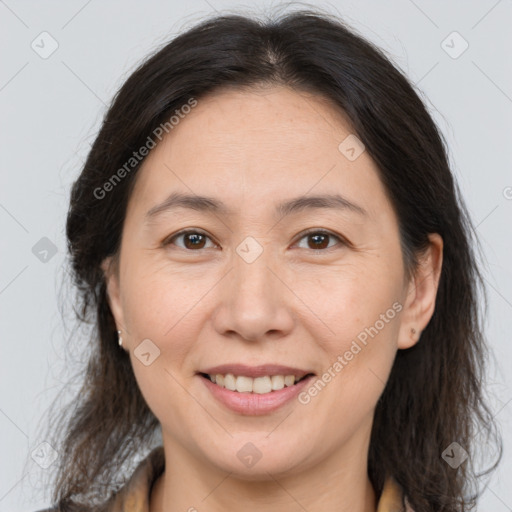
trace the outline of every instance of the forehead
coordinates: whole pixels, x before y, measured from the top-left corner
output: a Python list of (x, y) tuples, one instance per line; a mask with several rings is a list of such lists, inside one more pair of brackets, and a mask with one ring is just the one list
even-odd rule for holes
[(179, 121), (147, 157), (138, 173), (132, 201), (146, 210), (176, 191), (185, 193), (219, 197), (225, 203), (237, 209), (249, 206), (255, 211), (276, 199), (311, 194), (339, 193), (348, 199), (357, 197), (360, 203), (366, 203), (369, 213), (378, 208), (378, 200), (387, 201), (375, 164), (365, 151), (356, 160), (349, 160), (339, 147), (353, 132), (343, 113), (327, 100), (321, 97), (283, 87), (274, 87), (249, 90), (223, 90), (197, 100), (197, 105)]

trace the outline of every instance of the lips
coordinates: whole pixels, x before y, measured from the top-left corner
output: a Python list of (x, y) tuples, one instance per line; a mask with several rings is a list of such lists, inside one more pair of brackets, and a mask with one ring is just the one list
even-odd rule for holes
[(222, 365), (206, 368), (199, 371), (198, 374), (215, 375), (219, 374), (224, 375), (231, 374), (235, 376), (244, 376), (253, 378), (277, 375), (294, 375), (297, 381), (298, 380), (309, 374), (313, 374), (314, 372), (300, 368), (273, 364), (268, 364), (256, 366), (250, 366), (239, 364), (226, 364)]
[[(315, 378), (314, 374), (303, 369), (277, 365), (248, 366), (240, 365), (223, 365), (209, 368), (197, 373), (201, 383), (218, 403), (236, 413), (249, 416), (270, 414), (293, 401), (306, 386)], [(302, 377), (297, 381), (283, 387), (272, 382), (272, 388), (268, 386), (269, 374), (277, 374), (273, 372), (282, 372), (295, 380), (295, 374)], [(233, 389), (228, 389), (225, 385), (233, 388), (233, 378), (236, 383)], [(252, 381), (252, 392), (247, 386)], [(241, 390), (238, 384), (241, 379)], [(210, 375), (215, 375), (213, 381)], [(216, 372), (229, 372), (224, 374)], [(215, 383), (220, 377), (221, 381)], [(232, 383), (226, 382), (226, 378)]]

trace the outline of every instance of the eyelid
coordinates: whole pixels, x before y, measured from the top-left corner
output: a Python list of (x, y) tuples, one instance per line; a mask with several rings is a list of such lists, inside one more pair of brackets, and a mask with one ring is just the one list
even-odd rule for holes
[[(310, 234), (323, 234), (337, 239), (338, 243), (331, 247), (324, 249), (309, 249), (307, 250), (320, 253), (325, 252), (338, 248), (341, 245), (350, 245), (350, 242), (344, 237), (324, 228), (309, 228), (309, 229), (300, 233), (295, 240), (294, 245), (296, 244), (305, 237)], [(162, 246), (166, 246), (171, 244), (173, 240), (181, 236), (189, 234), (199, 234), (204, 236), (217, 245), (218, 245), (208, 233), (198, 228), (186, 228), (168, 237), (162, 242)], [(182, 249), (188, 252), (199, 252), (205, 249), (198, 249), (197, 251), (186, 249)], [(177, 248), (181, 249), (183, 248), (179, 247)]]
[(324, 252), (324, 253), (337, 248), (341, 245), (350, 245), (347, 239), (342, 236), (331, 231), (323, 228), (311, 228), (307, 230), (300, 233), (297, 237), (294, 245), (304, 238), (306, 236), (312, 234), (320, 234), (327, 235), (338, 240), (338, 243), (331, 247), (324, 249), (319, 249), (317, 250), (313, 249), (309, 249), (309, 251), (317, 252), (319, 253)]
[[(164, 246), (171, 245), (173, 240), (181, 236), (189, 234), (198, 234), (202, 235), (210, 240), (217, 245), (211, 236), (204, 231), (198, 228), (186, 228), (175, 233), (165, 238), (161, 245)], [(200, 252), (200, 250), (195, 251), (181, 248), (182, 247), (177, 248), (190, 252)], [(203, 250), (205, 249), (200, 249)]]

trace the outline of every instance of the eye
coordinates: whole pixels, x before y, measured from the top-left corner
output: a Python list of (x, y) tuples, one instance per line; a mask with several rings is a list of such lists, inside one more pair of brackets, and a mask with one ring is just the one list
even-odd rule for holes
[[(188, 229), (179, 232), (162, 242), (164, 246), (171, 245), (176, 245), (181, 248), (187, 250), (199, 250), (207, 248), (206, 244), (211, 238), (200, 230), (192, 229)], [(314, 229), (303, 233), (299, 240), (307, 239), (307, 247), (301, 247), (306, 249), (319, 250), (331, 249), (334, 246), (347, 243), (343, 238), (328, 231), (322, 230)], [(176, 244), (175, 241), (183, 238), (183, 245)], [(339, 242), (329, 245), (330, 240), (336, 240)]]
[(344, 244), (344, 240), (339, 236), (327, 231), (323, 230), (310, 230), (302, 235), (302, 236), (299, 240), (307, 239), (307, 249), (318, 250), (330, 249), (335, 246), (340, 244), (335, 244), (329, 246), (329, 239), (335, 239), (341, 244)]
[[(186, 250), (191, 250), (204, 249), (205, 247), (206, 240), (211, 240), (209, 236), (202, 232), (198, 230), (183, 230), (164, 241), (163, 244), (165, 246), (172, 244), (177, 246)], [(184, 245), (174, 244), (174, 241), (179, 239), (183, 237)]]

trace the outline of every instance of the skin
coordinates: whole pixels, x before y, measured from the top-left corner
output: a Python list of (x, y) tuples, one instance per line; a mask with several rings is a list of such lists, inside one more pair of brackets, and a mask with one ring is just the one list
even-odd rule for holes
[[(108, 258), (103, 262), (111, 310), (123, 337), (123, 349), (129, 351), (136, 379), (148, 404), (161, 423), (167, 469), (151, 491), (150, 512), (237, 510), (242, 502), (246, 511), (368, 512), (377, 510), (377, 499), (367, 474), (367, 455), (375, 407), (387, 380), (397, 351), (414, 345), (433, 314), (442, 260), (443, 240), (435, 233), (415, 274), (406, 281), (399, 240), (398, 221), (371, 157), (365, 152), (350, 162), (337, 147), (352, 131), (345, 117), (323, 98), (282, 87), (219, 91), (198, 100), (198, 105), (151, 151), (140, 170), (127, 208), (118, 267)], [(216, 402), (196, 371), (218, 364), (240, 362), (250, 365), (277, 363), (306, 369), (320, 376), (346, 351), (359, 333), (376, 322), (397, 301), (403, 307), (307, 406), (294, 400), (272, 413), (257, 417), (235, 413)], [(169, 210), (145, 225), (144, 214), (174, 191), (213, 196), (234, 210), (230, 216), (184, 209)], [(366, 210), (366, 216), (348, 210), (308, 209), (280, 219), (274, 215), (274, 204), (291, 198), (337, 192)], [(264, 248), (260, 256), (249, 265), (235, 250), (248, 235), (254, 237)], [(160, 355), (148, 367), (140, 363), (133, 350), (147, 337), (160, 349)], [(209, 237), (197, 249), (186, 236), (176, 237), (169, 246), (161, 243), (184, 228), (196, 228)], [(250, 441), (263, 455), (253, 467), (244, 467), (236, 452)], [(324, 248), (314, 251), (314, 240), (300, 233), (310, 228), (324, 229), (342, 238), (326, 238)]]

